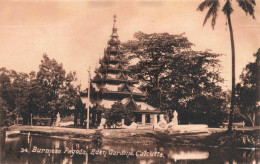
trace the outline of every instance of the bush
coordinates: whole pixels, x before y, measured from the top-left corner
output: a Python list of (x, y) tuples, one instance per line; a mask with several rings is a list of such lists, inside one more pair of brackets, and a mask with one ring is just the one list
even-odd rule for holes
[(93, 132), (92, 139), (92, 143), (93, 143), (95, 147), (100, 147), (101, 146), (103, 141), (102, 142), (103, 138), (103, 135), (100, 130), (96, 130), (94, 134)]
[(218, 133), (214, 133), (207, 137), (206, 136), (205, 143), (212, 146), (229, 147), (251, 147), (255, 146), (257, 142), (259, 142), (257, 137), (254, 131), (247, 132), (243, 131), (237, 131), (235, 130), (231, 132)]
[(66, 116), (63, 118), (61, 118), (61, 122), (65, 122), (74, 121), (74, 116)]
[(133, 119), (133, 114), (130, 109), (126, 108), (124, 108), (123, 104), (119, 102), (117, 102), (113, 104), (111, 110), (107, 110), (105, 113), (106, 124), (109, 128), (110, 127), (113, 125), (118, 125), (120, 124), (122, 119), (124, 118), (127, 125), (130, 125), (132, 123)]

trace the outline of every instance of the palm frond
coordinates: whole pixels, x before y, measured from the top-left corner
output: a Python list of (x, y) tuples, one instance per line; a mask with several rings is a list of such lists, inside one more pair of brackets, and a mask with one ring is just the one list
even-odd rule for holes
[(214, 27), (216, 23), (217, 14), (219, 6), (219, 0), (205, 0), (205, 1), (201, 3), (197, 9), (197, 10), (202, 11), (207, 8), (209, 8), (209, 9), (206, 15), (204, 20), (203, 25), (204, 26), (209, 18), (212, 17), (211, 24), (211, 25), (214, 30)]
[(256, 4), (255, 0), (249, 0), (253, 5), (257, 5)]
[(255, 18), (254, 13), (255, 13), (254, 6), (256, 5), (255, 0), (237, 0), (237, 1), (239, 5), (243, 10), (245, 13), (250, 15), (254, 18), (253, 19)]
[(213, 5), (211, 4), (215, 3), (213, 2), (218, 0), (216, 0), (206, 0), (200, 4), (197, 9), (197, 11), (202, 11), (207, 8), (211, 6)]
[(231, 6), (230, 0), (227, 0), (225, 4), (222, 9), (222, 11), (223, 11), (225, 15), (230, 15), (233, 11), (232, 4)]
[(214, 30), (215, 23), (216, 25), (216, 21), (219, 5), (219, 1), (215, 1), (212, 5), (207, 14), (204, 21), (203, 25), (205, 25), (206, 21), (207, 21), (206, 18), (209, 19), (207, 17), (209, 13), (209, 16), (212, 16), (211, 25)]

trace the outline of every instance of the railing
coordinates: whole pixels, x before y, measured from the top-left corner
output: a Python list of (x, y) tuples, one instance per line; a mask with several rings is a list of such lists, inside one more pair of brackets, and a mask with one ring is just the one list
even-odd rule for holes
[(137, 129), (153, 129), (153, 123), (148, 123), (142, 124), (142, 122), (137, 122)]
[[(245, 122), (244, 121), (242, 122), (234, 122), (232, 125), (233, 128), (244, 127), (245, 126)], [(223, 125), (224, 128), (227, 128), (228, 127), (228, 123), (226, 122), (224, 122)]]
[[(51, 119), (52, 118), (32, 118), (32, 121), (33, 125), (50, 125)], [(20, 117), (20, 119), (19, 117), (17, 121), (19, 122), (16, 124), (22, 124), (23, 118)]]

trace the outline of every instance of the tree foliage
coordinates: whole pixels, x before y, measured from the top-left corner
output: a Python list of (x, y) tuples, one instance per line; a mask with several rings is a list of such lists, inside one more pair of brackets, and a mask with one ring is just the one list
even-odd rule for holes
[(55, 59), (50, 59), (46, 54), (44, 55), (43, 56), (43, 60), (41, 60), (41, 63), (39, 67), (39, 70), (36, 77), (37, 81), (42, 88), (42, 92), (44, 96), (45, 97), (41, 97), (42, 99), (41, 109), (44, 115), (49, 116), (51, 119), (51, 124), (52, 124), (55, 118), (57, 113), (60, 112), (61, 115), (66, 115), (66, 113), (70, 112), (70, 109), (75, 107), (76, 102), (77, 100), (78, 88), (74, 87), (73, 83), (76, 79), (76, 73), (74, 72), (75, 73), (70, 72), (70, 73), (66, 75), (66, 73), (63, 67), (63, 65), (58, 63)]
[[(233, 30), (231, 20), (231, 13), (233, 12), (232, 1), (230, 0), (225, 0), (224, 3), (222, 10), (227, 19), (228, 26), (229, 28), (231, 45), (232, 57), (232, 85), (231, 94), (230, 109), (229, 122), (228, 127), (228, 131), (231, 131), (232, 129), (233, 118), (235, 99), (235, 90), (236, 92), (235, 84), (236, 86), (235, 77), (235, 46), (233, 34)], [(198, 6), (197, 10), (202, 11), (206, 10), (208, 7), (208, 10), (204, 20), (203, 25), (205, 25), (207, 21), (210, 17), (212, 17), (211, 24), (213, 30), (216, 23), (216, 20), (218, 12), (218, 10), (220, 6), (220, 0), (205, 0)], [(255, 12), (254, 8), (256, 4), (254, 0), (238, 0), (236, 1), (240, 7), (245, 13), (250, 15), (253, 19), (255, 18), (254, 14)]]
[(109, 128), (110, 127), (113, 125), (117, 125), (116, 126), (121, 123), (122, 119), (125, 119), (127, 123), (128, 122), (132, 122), (133, 120), (133, 114), (130, 109), (124, 107), (122, 103), (118, 102), (115, 102), (112, 106), (111, 110), (108, 110), (106, 111), (104, 116), (106, 120), (106, 124)]
[(1, 126), (10, 124), (14, 121), (17, 116), (21, 116), (23, 119), (23, 124), (29, 124), (31, 115), (36, 116), (43, 117), (47, 117), (51, 118), (52, 124), (57, 114), (59, 111), (62, 115), (71, 114), (71, 109), (74, 109), (76, 103), (79, 87), (73, 84), (76, 80), (76, 73), (71, 73), (66, 74), (65, 70), (63, 68), (62, 64), (59, 64), (56, 60), (52, 59), (52, 60), (44, 53), (39, 69), (37, 73), (33, 71), (28, 74), (26, 73), (18, 73), (13, 70), (8, 70), (5, 68), (0, 68), (0, 92), (1, 122)]
[(85, 119), (84, 114), (85, 112), (86, 114), (85, 106), (87, 105), (83, 103), (79, 95), (76, 100), (76, 103), (74, 113), (74, 126), (77, 126), (77, 121), (80, 114), (80, 126), (83, 127), (84, 117)]
[(17, 73), (16, 71), (12, 70), (7, 70), (7, 69), (3, 67), (4, 68), (0, 68), (0, 88), (1, 108), (1, 114), (2, 126), (4, 125), (8, 125), (12, 123), (13, 123), (18, 114), (24, 114), (24, 112), (27, 112), (28, 106), (27, 104), (28, 102), (29, 91), (28, 93), (29, 85), (29, 75), (25, 73)]
[(136, 59), (138, 60), (137, 64), (132, 66), (132, 75), (145, 82), (144, 86), (143, 86), (145, 90), (149, 90), (149, 93), (153, 93), (152, 95), (148, 94), (148, 97), (153, 98), (152, 105), (159, 108), (161, 104), (160, 100), (161, 94), (161, 89), (160, 84), (167, 74), (168, 66), (171, 61), (174, 54), (182, 52), (183, 50), (190, 49), (192, 43), (189, 42), (185, 36), (181, 35), (171, 35), (167, 33), (163, 33), (157, 34), (156, 33), (150, 34), (146, 34), (142, 32), (138, 32), (134, 34), (135, 40), (128, 41), (122, 45), (124, 49), (128, 54), (129, 59)]
[(159, 34), (146, 34), (141, 32), (135, 33), (135, 39), (127, 42), (123, 44), (124, 50), (129, 54), (129, 58), (136, 61), (138, 61), (131, 66), (132, 71), (132, 75), (142, 81), (141, 88), (147, 91), (147, 102), (152, 105), (161, 109), (171, 115), (174, 110), (178, 111), (180, 120), (184, 123), (194, 122), (208, 123), (215, 126), (221, 123), (225, 116), (226, 104), (225, 96), (220, 86), (223, 81), (219, 74), (220, 72), (219, 58), (220, 54), (213, 53), (209, 51), (193, 51), (191, 47), (192, 45), (184, 35), (171, 35), (167, 33)]
[(238, 105), (239, 109), (238, 113), (243, 120), (244, 120), (250, 125), (254, 126), (257, 109), (256, 105), (257, 99), (257, 86), (256, 88), (257, 80), (257, 69), (258, 71), (259, 67), (257, 64), (257, 57), (259, 61), (260, 55), (260, 48), (257, 53), (253, 55), (256, 57), (256, 61), (248, 63), (240, 76), (240, 77), (242, 81), (238, 83), (236, 88), (237, 92), (237, 99), (236, 104)]
[[(203, 25), (205, 25), (207, 21), (211, 18), (211, 25), (213, 29), (216, 23), (216, 20), (219, 9), (221, 2), (220, 0), (205, 0), (198, 6), (197, 10), (200, 11), (204, 11), (207, 7), (208, 9), (207, 13), (204, 19)], [(254, 16), (255, 10), (254, 11), (255, 4), (256, 6), (255, 0), (238, 0), (236, 1), (243, 11), (247, 14), (248, 14), (254, 18), (255, 18), (255, 14)], [(226, 15), (230, 15), (233, 11), (233, 9), (232, 4), (230, 0), (226, 0), (225, 2), (224, 0), (224, 4), (222, 8), (222, 12)]]

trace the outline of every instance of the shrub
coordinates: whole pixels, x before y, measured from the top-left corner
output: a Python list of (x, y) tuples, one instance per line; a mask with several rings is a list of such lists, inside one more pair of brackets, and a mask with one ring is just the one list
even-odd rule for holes
[(252, 130), (251, 132), (239, 131), (233, 130), (235, 131), (230, 132), (218, 133), (214, 133), (207, 137), (206, 136), (205, 142), (206, 144), (214, 146), (227, 147), (250, 147), (255, 146), (257, 142), (259, 142), (257, 137), (255, 133)]
[(94, 134), (93, 132), (92, 139), (92, 143), (93, 143), (95, 147), (100, 147), (102, 145), (103, 135), (100, 130), (96, 130)]
[(120, 124), (122, 119), (124, 118), (125, 120), (126, 125), (130, 125), (133, 121), (133, 114), (130, 109), (124, 107), (122, 103), (118, 102), (117, 102), (113, 104), (111, 110), (107, 110), (105, 113), (106, 124), (109, 128), (110, 127), (113, 125), (118, 125)]
[(65, 122), (74, 121), (74, 116), (66, 116), (63, 118), (61, 118), (61, 122)]

